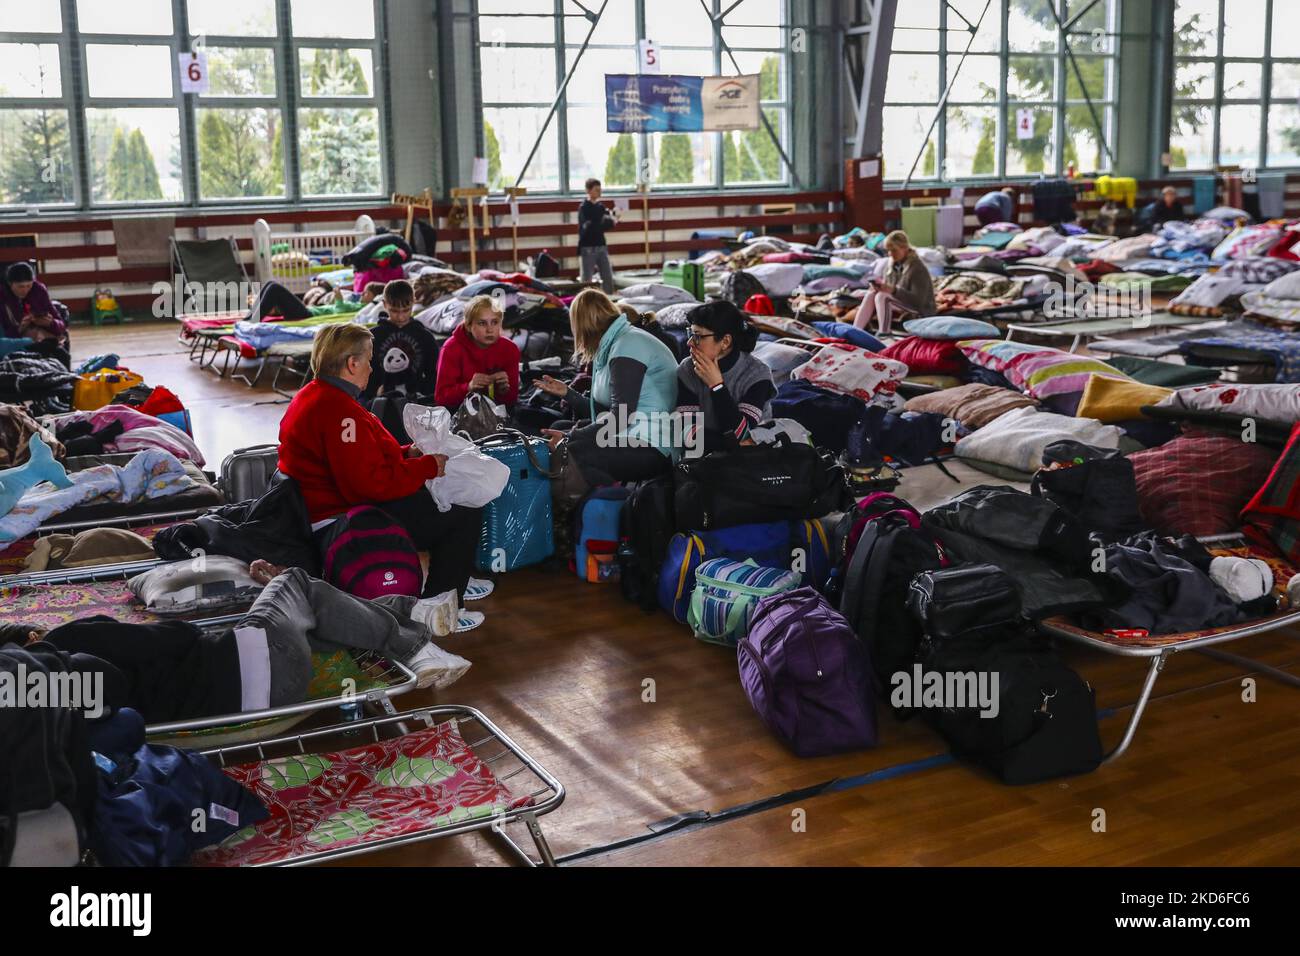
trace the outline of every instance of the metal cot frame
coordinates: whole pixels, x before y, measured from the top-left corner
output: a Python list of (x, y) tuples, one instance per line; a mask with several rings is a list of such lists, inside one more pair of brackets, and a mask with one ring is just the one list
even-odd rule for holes
[(1180, 652), (1195, 651), (1224, 662), (1235, 664), (1271, 677), (1291, 686), (1300, 688), (1300, 677), (1251, 658), (1215, 649), (1218, 645), (1300, 624), (1300, 608), (1236, 626), (1225, 627), (1182, 640), (1174, 640), (1167, 644), (1147, 646), (1117, 643), (1096, 632), (1091, 632), (1054, 620), (1041, 621), (1038, 626), (1046, 633), (1118, 656), (1148, 659), (1150, 663), (1141, 691), (1120, 741), (1103, 759), (1103, 763), (1109, 763), (1124, 754), (1133, 740), (1157, 680), (1169, 658)]
[[(463, 821), (378, 841), (368, 845), (312, 853), (271, 865), (298, 866), (338, 860), (434, 839), (481, 830), (496, 836), (515, 859), (528, 867), (556, 866), (554, 856), (537, 819), (561, 806), (565, 796), (564, 785), (476, 708), (458, 705), (443, 705), (287, 735), (264, 742), (232, 745), (202, 752), (223, 767), (268, 758), (268, 752), (283, 748), (299, 754), (309, 753), (308, 745), (349, 732), (356, 738), (361, 731), (378, 743), (382, 731), (392, 729), (403, 735), (410, 732), (409, 725), (419, 723), (425, 728), (453, 719), (463, 728), (471, 723), (481, 729), (481, 734), (464, 734), (467, 743), (503, 784), (524, 774), (532, 804), (482, 819)], [(514, 822), (524, 823), (540, 858), (535, 860), (504, 828)]]

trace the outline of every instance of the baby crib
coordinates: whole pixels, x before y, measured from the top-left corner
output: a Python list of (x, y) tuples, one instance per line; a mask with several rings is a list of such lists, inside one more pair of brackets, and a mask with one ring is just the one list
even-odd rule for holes
[(258, 283), (275, 280), (299, 296), (307, 291), (316, 275), (343, 269), (342, 257), (361, 241), (375, 235), (376, 227), (370, 215), (360, 215), (350, 229), (334, 231), (274, 233), (266, 220), (258, 219), (253, 226), (255, 273)]

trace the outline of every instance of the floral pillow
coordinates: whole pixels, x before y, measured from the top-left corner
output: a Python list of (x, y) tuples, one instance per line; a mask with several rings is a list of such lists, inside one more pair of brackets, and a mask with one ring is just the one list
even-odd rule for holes
[(795, 372), (791, 378), (804, 380), (836, 393), (850, 395), (866, 402), (871, 401), (879, 392), (895, 392), (898, 384), (908, 373), (907, 365), (847, 344), (831, 344), (823, 347), (810, 361)]

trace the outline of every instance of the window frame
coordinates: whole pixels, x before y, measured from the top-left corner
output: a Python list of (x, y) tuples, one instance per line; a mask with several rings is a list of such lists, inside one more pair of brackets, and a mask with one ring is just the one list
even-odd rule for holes
[[(271, 49), (276, 86), (273, 96), (198, 95), (182, 93), (177, 72), (178, 55), (197, 49), (200, 37), (189, 29), (188, 0), (169, 0), (172, 16), (172, 33), (146, 35), (81, 32), (76, 0), (57, 0), (62, 28), (60, 33), (6, 32), (5, 43), (58, 45), (62, 89), (59, 97), (7, 97), (0, 99), (0, 110), (62, 110), (67, 112), (73, 198), (67, 202), (37, 204), (37, 208), (58, 212), (76, 212), (236, 207), (321, 206), (343, 205), (387, 199), (394, 178), (390, 105), (387, 93), (387, 0), (373, 0), (375, 29), (373, 38), (317, 37), (292, 33), (291, 0), (273, 0), (276, 36), (236, 36), (212, 33), (201, 38), (206, 47)], [(182, 195), (176, 199), (148, 200), (96, 200), (92, 194), (93, 163), (89, 138), (88, 111), (156, 108), (177, 111)], [(208, 197), (201, 195), (198, 164), (198, 111), (202, 109), (274, 109), (280, 112), (284, 194), (259, 197)], [(304, 196), (298, 159), (299, 111), (310, 108), (375, 109), (378, 118), (380, 190), (355, 194)], [(167, 49), (172, 91), (169, 97), (91, 97), (86, 50), (89, 45), (158, 46)], [(372, 58), (371, 94), (367, 97), (303, 97), (298, 82), (299, 49), (338, 48), (370, 50)], [(0, 202), (0, 218), (23, 214), (31, 207), (26, 204)]]
[[(1011, 0), (996, 0), (988, 15), (1001, 17), (1000, 34), (996, 50), (980, 49), (976, 43), (967, 58), (996, 57), (1000, 66), (996, 96), (989, 100), (949, 97), (931, 135), (935, 142), (935, 175), (929, 176), (918, 173), (912, 177), (913, 184), (930, 182), (968, 184), (993, 183), (1016, 177), (1034, 177), (1037, 173), (1008, 173), (1011, 142), (1010, 118), (1020, 107), (1052, 112), (1052, 161), (1042, 174), (1060, 176), (1066, 172), (1066, 119), (1070, 108), (1087, 105), (1084, 97), (1068, 98), (1070, 83), (1077, 83), (1066, 47), (1072, 38), (1090, 35), (1092, 31), (1049, 27), (1055, 38), (1055, 50), (1047, 51), (1011, 49), (1010, 35)], [(957, 175), (949, 173), (949, 134), (950, 112), (955, 109), (991, 109), (995, 111), (994, 171), (990, 173)], [(934, 50), (902, 49), (898, 53), (937, 57), (938, 97), (933, 100), (886, 100), (884, 106), (927, 110), (931, 116), (936, 109), (949, 80), (949, 60), (960, 60), (965, 47), (950, 42), (965, 35), (962, 19), (951, 15), (946, 3), (939, 0), (937, 27), (908, 27), (911, 32), (938, 33)], [(1076, 57), (1098, 58), (1105, 61), (1106, 96), (1092, 100), (1102, 122), (1102, 134), (1114, 154), (1118, 111), (1118, 45), (1122, 0), (1108, 4), (1105, 32), (1110, 49), (1103, 54), (1071, 48)], [(1053, 87), (1050, 95), (1038, 101), (1011, 95), (1009, 80), (1012, 59), (1039, 59), (1052, 63)], [(909, 170), (885, 169), (886, 183), (900, 183), (908, 176)], [(1063, 22), (1068, 26), (1069, 14), (1066, 0), (1052, 0)]]
[[(1273, 166), (1269, 162), (1269, 114), (1272, 107), (1280, 105), (1295, 106), (1295, 101), (1274, 97), (1272, 89), (1274, 67), (1278, 65), (1300, 66), (1300, 56), (1273, 56), (1274, 28), (1279, 0), (1265, 0), (1263, 53), (1257, 57), (1224, 54), (1226, 0), (1218, 0), (1212, 54), (1202, 53), (1182, 57), (1175, 52), (1171, 59), (1172, 68), (1168, 86), (1171, 106), (1170, 122), (1167, 134), (1167, 153), (1172, 151), (1173, 141), (1178, 129), (1175, 115), (1181, 107), (1208, 108), (1212, 130), (1211, 166), (1167, 167), (1178, 174), (1208, 173), (1223, 164), (1221, 111), (1225, 107), (1257, 107), (1260, 113), (1257, 164), (1241, 164), (1243, 169), (1248, 168), (1285, 171), (1300, 168), (1300, 163)], [(1225, 74), (1227, 66), (1235, 63), (1256, 65), (1261, 71), (1259, 96), (1246, 98), (1225, 98)], [(1211, 81), (1212, 97), (1178, 97), (1175, 84), (1180, 66), (1197, 63), (1212, 65)], [(1177, 24), (1177, 0), (1171, 7), (1172, 24)]]

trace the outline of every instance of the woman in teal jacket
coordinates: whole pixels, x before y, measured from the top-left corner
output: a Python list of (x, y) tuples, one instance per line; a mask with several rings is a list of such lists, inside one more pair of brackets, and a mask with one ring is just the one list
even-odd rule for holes
[[(647, 479), (667, 471), (680, 428), (676, 427), (677, 362), (671, 351), (651, 334), (633, 326), (605, 294), (596, 290), (583, 290), (572, 303), (570, 313), (577, 357), (592, 362), (592, 390), (587, 397), (548, 375), (539, 383), (544, 390), (564, 398), (577, 418), (587, 418), (568, 432), (570, 457), (577, 463), (589, 486)], [(553, 446), (566, 434), (561, 430), (547, 430)]]

